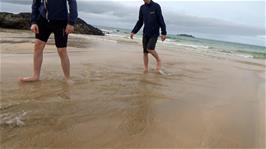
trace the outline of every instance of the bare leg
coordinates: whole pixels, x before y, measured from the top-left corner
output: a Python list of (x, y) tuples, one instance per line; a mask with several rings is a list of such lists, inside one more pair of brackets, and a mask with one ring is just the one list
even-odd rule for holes
[(64, 73), (65, 81), (66, 79), (67, 83), (73, 83), (70, 78), (70, 62), (67, 51), (67, 48), (58, 48), (57, 51), (58, 49), (58, 53), (60, 57), (62, 69)]
[(153, 55), (156, 60), (157, 63), (156, 70), (159, 71), (161, 70), (161, 60), (158, 54), (155, 50), (148, 50), (149, 53)]
[(38, 39), (36, 39), (35, 44), (34, 50), (34, 54), (33, 63), (34, 63), (33, 70), (33, 75), (30, 77), (24, 77), (18, 79), (22, 82), (31, 82), (38, 81), (40, 77), (41, 65), (42, 65), (43, 57), (43, 50), (45, 46), (46, 43)]
[(144, 73), (147, 73), (148, 71), (148, 53), (144, 53), (143, 57), (144, 61)]

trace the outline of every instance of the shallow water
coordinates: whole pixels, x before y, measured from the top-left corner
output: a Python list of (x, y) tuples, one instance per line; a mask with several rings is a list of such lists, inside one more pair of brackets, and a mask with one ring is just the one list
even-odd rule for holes
[[(62, 81), (54, 80), (44, 80), (36, 83), (15, 85), (5, 84), (8, 88), (2, 89), (1, 116), (1, 144), (5, 147), (92, 147), (194, 147), (200, 146), (205, 147), (213, 146), (226, 147), (238, 146), (243, 147), (252, 147), (256, 138), (256, 124), (260, 122), (257, 120), (249, 121), (256, 112), (256, 102), (242, 101), (219, 101), (219, 99), (208, 98), (208, 95), (203, 92), (197, 92), (200, 86), (206, 85), (211, 91), (212, 84), (202, 84), (198, 85), (194, 82), (194, 90), (187, 85), (174, 87), (175, 83), (182, 84), (189, 83), (193, 77), (171, 76), (161, 76), (155, 73), (146, 74), (136, 73), (116, 73), (108, 71), (91, 71), (78, 78), (74, 78), (75, 84), (70, 87)], [(231, 139), (227, 139), (230, 135)], [(10, 86), (14, 87), (12, 90)]]
[[(62, 79), (62, 75), (56, 52), (49, 47), (46, 55), (42, 73), (42, 81), (25, 84), (17, 82), (15, 78), (22, 74), (30, 74), (32, 54), (27, 54), (27, 47), (20, 47), (24, 49), (24, 54), (16, 54), (16, 49), (11, 53), (3, 50), (2, 56), (0, 124), (1, 136), (1, 148), (61, 148), (116, 147), (125, 148), (129, 147), (146, 148), (166, 148), (189, 147), (197, 148), (201, 147), (218, 148), (248, 148), (263, 147), (265, 138), (263, 132), (265, 127), (264, 100), (265, 87), (261, 84), (266, 80), (256, 77), (263, 72), (264, 67), (257, 65), (249, 65), (245, 63), (231, 62), (199, 56), (189, 58), (194, 55), (189, 53), (189, 57), (182, 53), (163, 53), (164, 59), (164, 69), (165, 75), (161, 75), (152, 70), (146, 74), (142, 74), (141, 59), (134, 59), (141, 56), (134, 49), (136, 45), (129, 45), (106, 41), (104, 45), (94, 41), (89, 41), (95, 45), (85, 45), (71, 51), (72, 73), (74, 85), (67, 85)], [(109, 50), (110, 47), (117, 50)]]

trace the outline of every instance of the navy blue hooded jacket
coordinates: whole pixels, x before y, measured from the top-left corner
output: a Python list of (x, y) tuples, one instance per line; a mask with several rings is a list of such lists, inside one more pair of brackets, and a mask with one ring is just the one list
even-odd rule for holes
[(152, 1), (148, 4), (146, 4), (146, 3), (140, 7), (139, 14), (139, 19), (136, 24), (133, 30), (132, 29), (132, 33), (136, 34), (141, 28), (144, 22), (144, 26), (143, 35), (149, 37), (158, 37), (159, 35), (159, 28), (161, 28), (161, 33), (162, 35), (166, 35), (167, 34), (166, 30), (166, 26), (163, 18), (161, 9), (160, 5)]
[[(74, 25), (76, 22), (78, 14), (77, 9), (77, 4), (76, 0), (33, 0), (32, 9), (32, 13), (31, 20), (32, 24), (37, 22), (40, 17), (41, 16), (51, 21), (67, 21), (68, 23), (69, 24)], [(70, 14), (68, 16), (68, 12), (67, 1), (68, 1), (69, 8), (69, 12)]]

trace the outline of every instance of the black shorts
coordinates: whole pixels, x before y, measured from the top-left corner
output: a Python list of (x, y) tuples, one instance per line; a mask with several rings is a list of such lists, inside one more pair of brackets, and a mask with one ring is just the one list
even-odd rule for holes
[(68, 34), (65, 33), (65, 29), (67, 24), (67, 21), (50, 21), (48, 22), (45, 18), (41, 17), (40, 18), (37, 23), (39, 29), (39, 33), (37, 34), (35, 34), (35, 38), (40, 40), (44, 42), (47, 42), (51, 33), (54, 33), (54, 37), (56, 46), (58, 48), (63, 48), (67, 47)]
[(142, 39), (143, 45), (143, 52), (145, 53), (149, 53), (148, 50), (154, 50), (155, 49), (158, 37), (149, 37), (143, 36), (143, 41)]

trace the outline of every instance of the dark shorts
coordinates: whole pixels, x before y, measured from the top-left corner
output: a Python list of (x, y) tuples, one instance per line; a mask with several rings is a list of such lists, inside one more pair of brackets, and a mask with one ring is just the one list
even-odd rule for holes
[(145, 53), (149, 53), (148, 50), (149, 49), (150, 50), (154, 50), (155, 49), (158, 37), (149, 37), (143, 36), (143, 41), (142, 39), (143, 45), (143, 52)]
[(40, 40), (44, 42), (47, 42), (51, 33), (54, 33), (54, 37), (56, 46), (58, 48), (63, 48), (67, 47), (68, 34), (65, 33), (65, 29), (67, 24), (67, 21), (49, 21), (49, 23), (46, 19), (41, 17), (39, 21), (37, 22), (39, 30), (39, 34), (35, 34), (35, 38)]

